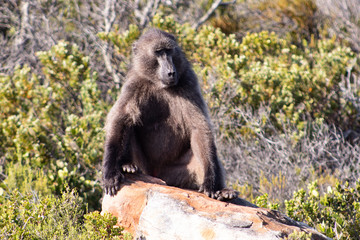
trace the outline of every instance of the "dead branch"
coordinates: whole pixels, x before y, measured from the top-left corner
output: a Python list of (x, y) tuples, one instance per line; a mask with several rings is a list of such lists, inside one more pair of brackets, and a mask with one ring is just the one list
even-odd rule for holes
[[(104, 15), (105, 29), (105, 33), (109, 33), (113, 25), (116, 18), (115, 4), (115, 0), (106, 0), (105, 3)], [(119, 88), (120, 84), (120, 79), (119, 77), (112, 66), (111, 61), (111, 57), (109, 51), (110, 44), (108, 39), (108, 42), (107, 40), (102, 48), (101, 46), (102, 53), (104, 60), (105, 66), (107, 70), (112, 76), (117, 88)]]
[(136, 0), (135, 3), (136, 8), (134, 10), (135, 15), (139, 20), (140, 24), (140, 28), (144, 28), (156, 13), (157, 10), (161, 1), (162, 0), (156, 0), (148, 1), (146, 5), (142, 11), (139, 10), (139, 0)]
[(226, 6), (232, 4), (233, 4), (237, 1), (235, 0), (234, 0), (231, 2), (227, 2), (223, 3), (222, 0), (218, 0), (214, 2), (210, 8), (203, 17), (200, 18), (196, 23), (192, 25), (193, 28), (198, 29), (203, 23), (207, 21), (214, 12), (219, 6)]

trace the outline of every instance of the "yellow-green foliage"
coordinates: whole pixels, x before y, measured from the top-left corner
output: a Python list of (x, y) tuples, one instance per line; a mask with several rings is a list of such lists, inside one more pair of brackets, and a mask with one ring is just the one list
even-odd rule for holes
[(265, 194), (269, 194), (271, 197), (272, 201), (276, 202), (280, 202), (279, 198), (284, 190), (285, 189), (287, 180), (280, 170), (280, 172), (276, 176), (272, 175), (271, 179), (267, 179), (264, 174), (265, 173), (261, 172), (260, 177), (260, 181), (259, 183), (260, 187), (259, 192)]
[(277, 210), (279, 209), (279, 205), (278, 203), (274, 203), (270, 202), (268, 198), (268, 194), (266, 193), (264, 194), (259, 196), (254, 199), (253, 203), (258, 206), (261, 207), (270, 209)]
[(34, 190), (39, 195), (43, 196), (47, 195), (51, 193), (51, 189), (49, 186), (51, 182), (45, 174), (43, 168), (37, 168), (31, 167), (31, 164), (27, 163), (23, 164), (20, 162), (9, 162), (6, 166), (7, 173), (7, 177), (3, 184), (0, 184), (0, 186), (6, 186), (6, 188), (10, 190), (17, 189), (22, 193), (28, 193)]
[[(65, 236), (84, 236), (88, 231), (96, 239), (118, 236), (122, 229), (113, 228), (115, 220), (106, 216), (103, 220), (97, 211), (84, 217), (86, 231), (78, 228), (80, 209), (98, 210), (101, 194), (99, 165), (103, 154), (104, 119), (110, 106), (102, 100), (97, 84), (97, 75), (89, 68), (89, 58), (80, 52), (77, 46), (64, 42), (60, 42), (48, 51), (39, 52), (37, 56), (43, 68), (41, 74), (36, 75), (29, 66), (17, 67), (12, 73), (0, 75), (0, 181), (0, 218), (1, 234), (6, 238), (61, 238)], [(341, 46), (335, 39), (313, 40), (310, 45), (304, 40), (301, 46), (296, 46), (273, 33), (265, 32), (248, 34), (240, 41), (233, 35), (228, 35), (210, 26), (204, 26), (195, 31), (189, 24), (179, 24), (171, 17), (156, 14), (150, 26), (161, 28), (175, 34), (186, 55), (192, 63), (201, 83), (208, 104), (213, 111), (226, 107), (224, 118), (233, 124), (219, 126), (222, 133), (229, 137), (240, 135), (254, 137), (269, 121), (280, 130), (286, 127), (288, 123), (296, 127), (300, 136), (311, 123), (332, 123), (341, 128), (359, 128), (360, 122), (355, 107), (338, 88), (344, 74), (356, 64), (356, 55), (348, 48)], [(307, 192), (301, 189), (286, 205), (289, 216), (307, 222), (331, 237), (337, 232), (345, 239), (359, 233), (359, 183), (356, 188), (344, 187), (331, 188), (328, 193), (321, 195), (315, 185)], [(142, 32), (133, 24), (127, 32), (98, 33), (101, 39), (112, 42), (123, 61), (118, 70), (125, 70), (129, 61), (132, 44)], [(285, 180), (281, 175), (270, 179), (262, 178), (259, 190), (270, 193), (259, 197), (254, 201), (261, 206), (278, 209), (280, 203), (273, 204), (267, 199), (275, 199), (275, 193), (283, 188)], [(254, 112), (264, 105), (270, 112), (270, 117), (260, 117), (260, 126), (253, 127), (238, 111), (238, 106), (246, 106)], [(67, 186), (78, 189), (79, 196), (73, 197), (62, 193)], [(250, 185), (242, 189), (244, 195), (252, 189)], [(34, 190), (39, 195), (27, 195)], [(55, 210), (62, 212), (59, 216), (55, 216)], [(248, 194), (251, 199), (255, 196)]]
[(249, 31), (249, 32), (260, 31), (257, 29), (271, 29), (283, 35), (293, 43), (299, 44), (303, 39), (312, 40), (313, 41), (322, 31), (324, 27), (322, 21), (324, 17), (320, 15), (315, 0), (251, 0), (241, 4), (238, 3), (238, 7), (233, 8), (228, 6), (220, 7), (215, 11), (215, 16), (208, 21), (212, 26), (220, 28), (224, 33), (229, 34), (233, 33), (242, 34)]
[(238, 196), (242, 198), (247, 199), (249, 201), (254, 202), (254, 190), (252, 185), (247, 183), (245, 184), (240, 184), (237, 182), (233, 184), (232, 184), (231, 188), (232, 188), (238, 192), (239, 193)]
[[(295, 192), (293, 197), (289, 200), (284, 200), (285, 208), (285, 213), (294, 220), (304, 222), (315, 228), (320, 232), (331, 238), (338, 239), (357, 239), (360, 232), (360, 180), (351, 188), (348, 183), (342, 184), (338, 181), (335, 186), (330, 186), (328, 185), (325, 192), (321, 189), (326, 185), (320, 186), (317, 180), (308, 185), (307, 189), (301, 189)], [(280, 207), (279, 203), (283, 204), (281, 201), (270, 199), (267, 193), (256, 197), (252, 202), (260, 207), (278, 210)], [(309, 239), (310, 235), (294, 233), (290, 235), (288, 239)]]
[(294, 193), (294, 197), (290, 201), (285, 201), (286, 211), (288, 216), (298, 221), (303, 221), (332, 238), (341, 239), (357, 239), (360, 232), (360, 181), (358, 181), (354, 187), (350, 187), (348, 183), (343, 184), (337, 183), (336, 187), (328, 187), (327, 192), (321, 193), (316, 181), (309, 185), (307, 190), (302, 189)]
[(253, 185), (248, 183), (240, 185), (239, 183), (232, 184), (232, 188), (239, 192), (239, 197), (244, 198), (250, 201), (259, 206), (278, 210), (280, 207), (279, 203), (281, 203), (283, 195), (286, 186), (287, 180), (284, 175), (280, 171), (277, 176), (272, 176), (270, 180), (266, 178), (263, 172), (260, 173), (259, 185), (258, 189), (254, 189)]
[(15, 189), (12, 193), (0, 195), (0, 238), (3, 239), (94, 239), (131, 239), (131, 237), (122, 233), (123, 229), (115, 226), (117, 219), (107, 214), (102, 217), (98, 211), (83, 215), (82, 205), (82, 201), (74, 191), (64, 191), (60, 197), (55, 197), (51, 194), (46, 196), (38, 196), (33, 193), (22, 194)]
[(107, 34), (103, 32), (99, 33), (98, 36), (103, 40), (110, 40), (115, 46), (118, 52), (119, 53), (125, 56), (130, 56), (132, 43), (140, 36), (140, 32), (137, 26), (135, 25), (130, 25), (128, 30), (121, 34), (116, 33), (118, 30), (116, 26), (114, 31)]
[[(156, 14), (151, 25), (175, 34), (179, 43), (192, 63), (202, 83), (210, 108), (215, 109), (225, 104), (229, 105), (228, 113), (231, 119), (241, 121), (241, 117), (234, 113), (237, 106), (245, 104), (257, 110), (262, 104), (269, 105), (271, 122), (280, 128), (287, 122), (296, 125), (301, 133), (309, 122), (314, 122), (320, 124), (325, 120), (340, 127), (353, 128), (359, 126), (359, 119), (354, 118), (355, 108), (342, 96), (338, 85), (343, 75), (354, 65), (356, 56), (349, 48), (341, 46), (333, 39), (318, 40), (309, 45), (303, 40), (303, 46), (299, 48), (283, 39), (279, 38), (275, 33), (264, 32), (248, 34), (239, 42), (234, 35), (226, 35), (219, 30), (209, 26), (204, 26), (195, 32), (188, 24), (180, 25), (171, 17)], [(113, 32), (109, 34), (120, 40), (114, 42), (117, 47), (128, 46), (122, 42), (126, 40), (133, 41), (128, 35), (138, 35), (136, 27), (132, 26), (130, 30), (123, 34)], [(223, 129), (230, 135), (249, 132), (244, 124), (240, 129)], [(226, 95), (230, 90), (235, 91), (230, 98)], [(126, 52), (130, 52), (130, 48)]]
[(315, 1), (311, 0), (262, 0), (254, 3), (253, 7), (255, 7), (262, 11), (267, 17), (279, 23), (283, 21), (284, 16), (292, 20), (298, 27), (297, 32), (302, 33), (306, 32), (307, 33), (312, 30), (315, 30), (316, 25), (314, 21), (316, 20), (315, 16), (317, 9)]
[(111, 42), (114, 45), (117, 52), (122, 58), (123, 60), (120, 65), (119, 68), (124, 71), (126, 70), (127, 66), (129, 63), (130, 56), (132, 51), (131, 50), (131, 46), (140, 35), (140, 31), (137, 26), (133, 25), (130, 25), (128, 30), (123, 33), (119, 33), (118, 26), (115, 26), (115, 27), (114, 31), (108, 33), (104, 32), (102, 32), (98, 33), (98, 37), (103, 40)]
[(123, 233), (123, 228), (116, 226), (117, 222), (117, 218), (108, 213), (101, 215), (99, 211), (95, 211), (84, 215), (85, 220), (84, 221), (83, 232), (79, 239), (88, 239), (92, 240), (101, 239), (109, 239), (130, 240), (134, 238), (128, 233)]
[(311, 233), (301, 232), (296, 232), (296, 231), (288, 235), (289, 236), (284, 239), (288, 240), (310, 240), (312, 239), (312, 235)]
[[(4, 154), (5, 163), (12, 163), (5, 165), (5, 173), (10, 177), (3, 182), (2, 187), (10, 191), (12, 187), (17, 187), (23, 190), (25, 185), (27, 190), (30, 188), (43, 191), (45, 186), (36, 186), (36, 180), (29, 183), (25, 181), (32, 179), (37, 179), (40, 185), (46, 185), (54, 193), (58, 194), (64, 189), (65, 183), (72, 187), (77, 187), (81, 196), (89, 203), (90, 209), (98, 208), (101, 191), (99, 183), (97, 179), (99, 174), (94, 167), (100, 162), (102, 153), (102, 144), (104, 136), (103, 127), (104, 117), (107, 107), (100, 98), (100, 92), (97, 88), (96, 73), (91, 74), (88, 64), (88, 58), (81, 53), (76, 46), (65, 42), (61, 42), (49, 51), (37, 53), (43, 68), (44, 77), (40, 77), (33, 74), (28, 66), (16, 69), (12, 75), (0, 76), (0, 102), (1, 114), (0, 137), (0, 149)], [(37, 173), (37, 170), (31, 170), (24, 171), (25, 168), (33, 169), (43, 169), (44, 174)]]

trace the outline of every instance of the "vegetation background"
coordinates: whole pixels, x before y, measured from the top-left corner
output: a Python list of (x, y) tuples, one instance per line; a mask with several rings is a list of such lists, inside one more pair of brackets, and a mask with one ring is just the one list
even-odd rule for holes
[[(227, 172), (228, 184), (240, 191), (240, 196), (261, 206), (280, 210), (296, 220), (305, 222), (333, 239), (360, 239), (360, 51), (360, 0), (354, 0), (195, 0), (135, 0), (131, 1), (113, 0), (0, 0), (0, 239), (132, 239), (114, 226), (116, 219), (99, 215), (101, 196), (101, 163), (104, 139), (104, 119), (120, 91), (130, 58), (131, 45), (148, 26), (157, 27), (175, 34), (197, 74), (210, 109), (215, 128), (218, 150)], [(309, 239), (308, 235), (294, 236), (294, 239)]]

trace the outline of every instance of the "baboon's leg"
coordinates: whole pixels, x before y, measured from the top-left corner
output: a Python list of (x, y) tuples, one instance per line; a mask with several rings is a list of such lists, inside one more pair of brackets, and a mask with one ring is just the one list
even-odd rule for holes
[(160, 169), (158, 177), (164, 180), (168, 185), (175, 186), (182, 188), (198, 190), (200, 186), (204, 180), (204, 170), (200, 160), (196, 159), (191, 149), (187, 150), (181, 157), (181, 158), (167, 166), (162, 166), (162, 169)]

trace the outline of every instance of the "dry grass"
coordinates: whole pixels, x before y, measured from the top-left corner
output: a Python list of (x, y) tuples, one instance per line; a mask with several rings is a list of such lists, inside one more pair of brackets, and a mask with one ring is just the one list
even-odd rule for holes
[[(354, 131), (343, 132), (335, 127), (326, 124), (309, 126), (306, 130), (304, 135), (295, 141), (294, 136), (301, 136), (296, 127), (288, 123), (283, 123), (283, 129), (276, 129), (269, 120), (264, 123), (264, 119), (269, 119), (269, 108), (265, 106), (256, 111), (246, 107), (240, 106), (234, 111), (246, 121), (248, 127), (252, 128), (255, 135), (254, 137), (245, 137), (239, 134), (231, 139), (227, 138), (219, 128), (216, 129), (217, 135), (217, 142), (219, 154), (224, 163), (229, 183), (248, 184), (252, 185), (255, 196), (261, 194), (268, 193), (270, 198), (282, 200), (290, 198), (293, 192), (306, 185), (317, 178), (321, 178), (325, 184), (334, 182), (333, 177), (343, 181), (355, 182), (360, 176), (360, 135)], [(353, 76), (353, 88), (348, 83), (350, 77), (344, 77), (340, 85), (346, 99), (354, 103), (360, 114), (359, 99), (355, 93), (359, 89), (354, 87), (360, 85), (360, 78)], [(227, 109), (225, 103), (224, 107), (212, 112), (215, 127), (221, 125), (231, 129), (237, 128), (241, 123), (225, 118), (230, 114), (224, 114)]]

